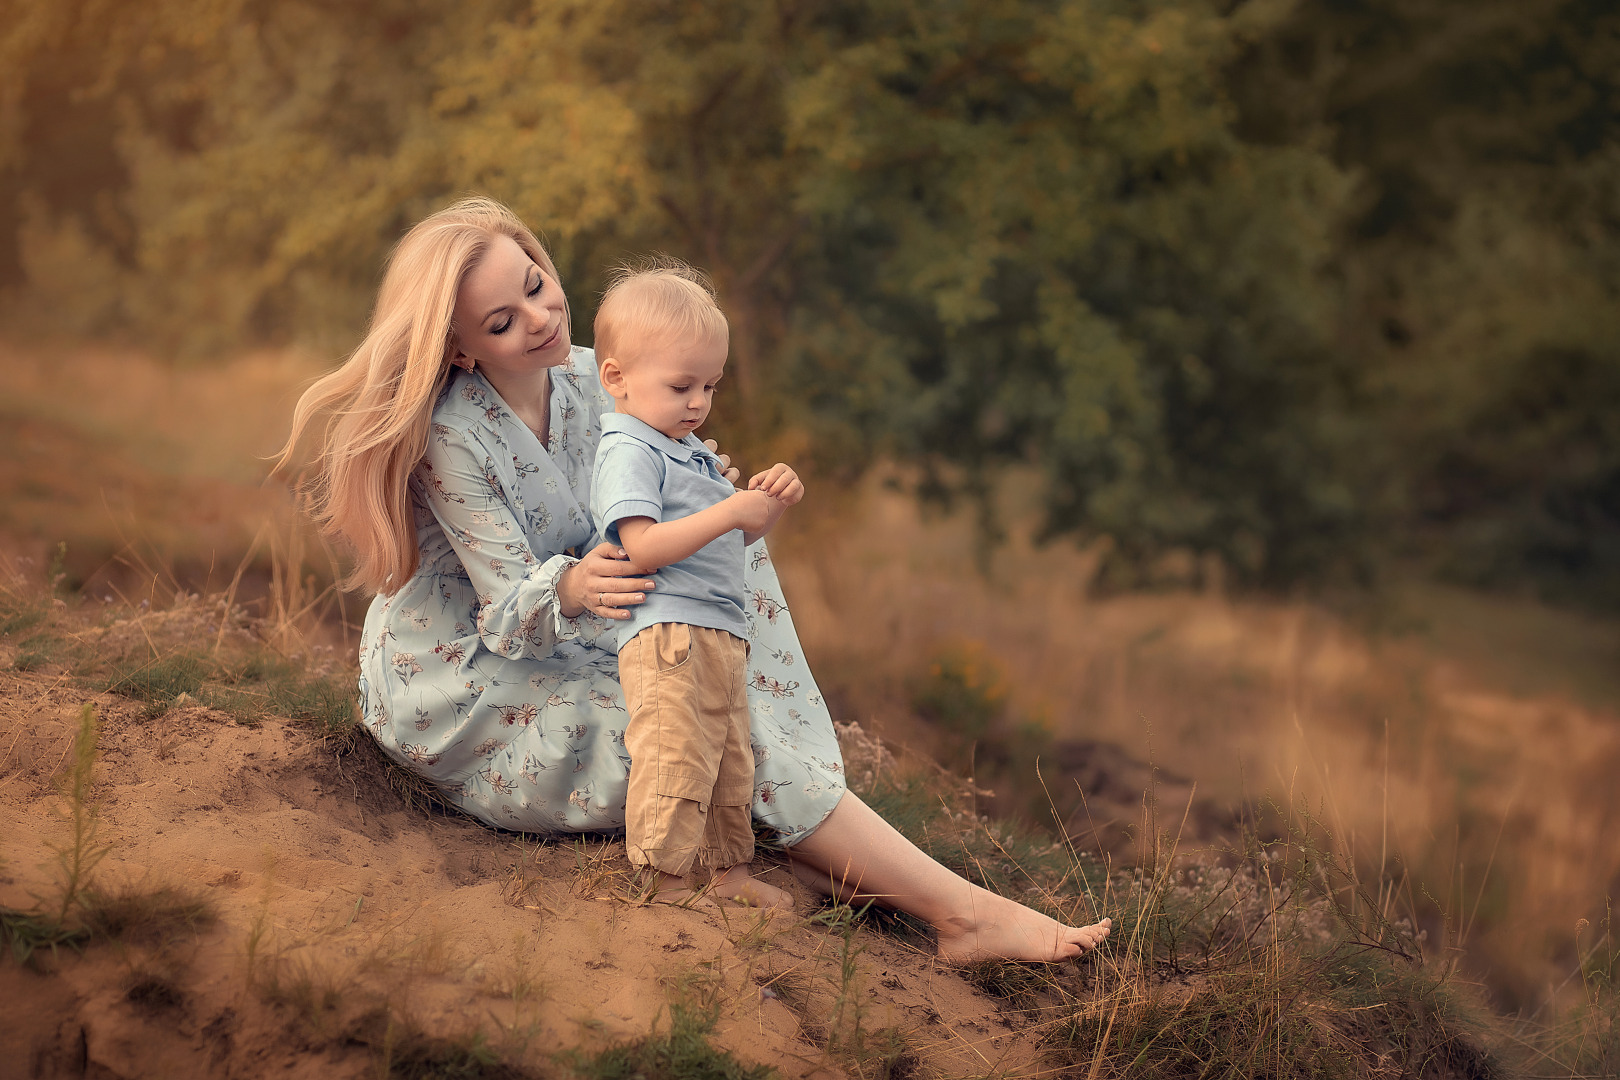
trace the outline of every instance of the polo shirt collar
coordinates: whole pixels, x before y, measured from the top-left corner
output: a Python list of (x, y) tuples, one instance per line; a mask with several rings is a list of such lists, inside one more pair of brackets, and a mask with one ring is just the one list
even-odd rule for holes
[(628, 435), (662, 452), (675, 461), (685, 463), (696, 457), (718, 460), (694, 433), (689, 433), (680, 440), (673, 440), (640, 419), (630, 415), (613, 412), (601, 414), (601, 433), (616, 432)]

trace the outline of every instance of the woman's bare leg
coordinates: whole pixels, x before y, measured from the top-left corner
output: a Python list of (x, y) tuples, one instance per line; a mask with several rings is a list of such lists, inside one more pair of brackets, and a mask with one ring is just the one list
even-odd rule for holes
[(846, 792), (836, 807), (812, 834), (788, 850), (799, 880), (846, 902), (863, 903), (871, 899), (928, 921), (936, 930), (940, 957), (958, 961), (995, 958), (1052, 962), (1080, 955), (1108, 937), (1111, 919), (1086, 927), (1073, 928), (969, 882), (927, 856), (852, 793)]

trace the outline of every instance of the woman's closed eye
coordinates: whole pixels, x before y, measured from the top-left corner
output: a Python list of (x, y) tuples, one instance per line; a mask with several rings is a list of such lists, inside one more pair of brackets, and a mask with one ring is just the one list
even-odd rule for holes
[[(489, 333), (493, 335), (500, 335), (505, 333), (513, 324), (515, 317), (509, 314), (501, 323), (490, 329)], [(544, 280), (543, 275), (537, 274), (533, 285), (526, 289), (525, 295), (530, 298), (537, 296), (542, 289)]]

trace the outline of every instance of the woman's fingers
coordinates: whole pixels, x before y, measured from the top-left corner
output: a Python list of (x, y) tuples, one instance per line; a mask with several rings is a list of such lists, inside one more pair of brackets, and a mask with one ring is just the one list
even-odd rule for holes
[[(608, 578), (623, 587), (617, 579), (644, 575), (652, 572), (653, 568), (639, 566), (632, 561), (623, 549), (613, 544), (604, 543), (599, 545), (586, 555), (582, 561), (585, 565), (586, 572), (594, 578)], [(637, 588), (652, 588), (651, 582)]]
[(628, 607), (644, 602), (645, 597), (641, 594), (628, 594), (599, 591), (590, 610), (608, 619), (617, 620), (629, 619), (632, 614)]
[(709, 450), (717, 455), (721, 464), (722, 477), (735, 486), (740, 476), (739, 469), (733, 468), (729, 455), (720, 452), (716, 441), (712, 439), (706, 439), (702, 442)]

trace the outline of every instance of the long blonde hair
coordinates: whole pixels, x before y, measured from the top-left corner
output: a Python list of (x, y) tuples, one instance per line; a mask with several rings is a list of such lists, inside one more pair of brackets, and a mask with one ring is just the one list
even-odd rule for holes
[(556, 281), (556, 267), (535, 235), (506, 206), (485, 197), (467, 198), (424, 219), (407, 232), (391, 253), (366, 338), (342, 365), (310, 386), (295, 407), (291, 432), (275, 467), (280, 472), (292, 463), (299, 441), (320, 416), (327, 421), (310, 476), (302, 484), (310, 512), (323, 533), (351, 552), (356, 564), (343, 585), (384, 593), (396, 592), (416, 570), (420, 559), (407, 481), (427, 449), (432, 409), (450, 374), (453, 339), (452, 317), (460, 284), (498, 236), (508, 236)]

